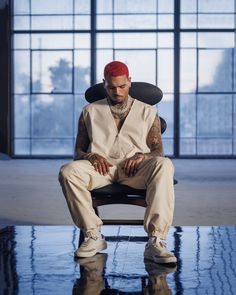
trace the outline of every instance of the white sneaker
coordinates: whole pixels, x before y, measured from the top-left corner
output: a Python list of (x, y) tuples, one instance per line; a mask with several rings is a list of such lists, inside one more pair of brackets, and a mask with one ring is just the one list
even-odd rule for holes
[(161, 241), (158, 237), (156, 237), (153, 242), (148, 242), (145, 248), (144, 254), (144, 258), (150, 260), (151, 260), (157, 263), (175, 263), (178, 261), (177, 260), (173, 253), (169, 251), (168, 250), (166, 246), (165, 242)]
[(107, 244), (105, 240), (104, 236), (99, 233), (95, 234), (89, 235), (85, 238), (84, 242), (81, 245), (75, 252), (75, 257), (91, 257), (95, 255), (99, 252), (106, 249), (107, 248)]

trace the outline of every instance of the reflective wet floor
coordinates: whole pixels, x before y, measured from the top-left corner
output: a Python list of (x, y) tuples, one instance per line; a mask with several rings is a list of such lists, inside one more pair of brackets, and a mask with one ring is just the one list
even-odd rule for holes
[(17, 226), (8, 227), (1, 231), (0, 238), (0, 295), (13, 294), (21, 295), (26, 294), (47, 295), (52, 294), (63, 295), (67, 294), (80, 295), (117, 294), (149, 294), (236, 294), (236, 227), (172, 227), (167, 240), (168, 248), (173, 251), (178, 259), (177, 265), (159, 265), (143, 259), (144, 248), (147, 240), (142, 227), (132, 226), (103, 226), (103, 232), (108, 242), (108, 249), (93, 257), (75, 260), (73, 254), (77, 246), (80, 232), (74, 226)]

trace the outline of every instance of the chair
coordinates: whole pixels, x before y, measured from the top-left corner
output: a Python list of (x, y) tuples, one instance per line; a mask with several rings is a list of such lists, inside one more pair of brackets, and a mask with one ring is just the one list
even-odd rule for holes
[[(95, 189), (91, 192), (93, 207), (97, 215), (99, 216), (99, 207), (103, 205), (116, 204), (124, 204), (135, 205), (143, 207), (146, 207), (146, 203), (145, 199), (146, 191), (145, 189), (136, 189), (122, 184), (114, 183), (101, 188)], [(163, 94), (161, 90), (157, 86), (144, 82), (132, 82), (129, 94), (133, 97), (141, 101), (149, 104), (154, 105), (160, 102), (162, 98)], [(106, 92), (103, 86), (102, 82), (91, 87), (85, 92), (85, 96), (86, 100), (90, 103), (102, 99), (106, 97)], [(113, 219), (103, 219), (103, 225), (143, 225), (143, 220), (135, 220)], [(160, 117), (161, 123), (161, 134), (165, 131), (167, 126), (165, 120)], [(83, 240), (83, 233), (81, 230), (80, 233), (79, 246)], [(173, 184), (177, 183), (176, 179)]]

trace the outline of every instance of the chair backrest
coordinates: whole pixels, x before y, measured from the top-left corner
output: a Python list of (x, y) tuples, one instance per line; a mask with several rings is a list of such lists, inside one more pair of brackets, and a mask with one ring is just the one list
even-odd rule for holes
[[(161, 89), (154, 85), (149, 83), (143, 82), (133, 82), (132, 81), (131, 86), (129, 93), (132, 97), (145, 103), (152, 105), (154, 105), (160, 102), (163, 96)], [(85, 99), (90, 103), (94, 102), (101, 99), (105, 98), (107, 95), (103, 85), (103, 83), (99, 83), (92, 86), (86, 90), (85, 95)], [(160, 117), (161, 123), (161, 133), (163, 133), (166, 129), (167, 125), (164, 119)]]

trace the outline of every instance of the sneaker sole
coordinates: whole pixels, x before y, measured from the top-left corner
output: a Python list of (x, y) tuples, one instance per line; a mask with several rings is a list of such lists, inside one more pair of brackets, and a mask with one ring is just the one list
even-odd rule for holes
[(76, 251), (74, 254), (75, 258), (86, 258), (94, 256), (101, 251), (105, 250), (107, 248), (107, 244), (105, 241), (101, 246), (100, 248), (93, 250), (95, 251), (86, 252), (78, 253), (77, 255)]
[(162, 257), (150, 256), (144, 254), (144, 258), (148, 260), (152, 261), (156, 263), (164, 264), (171, 263), (177, 263), (177, 261), (176, 257), (170, 257), (166, 258)]

